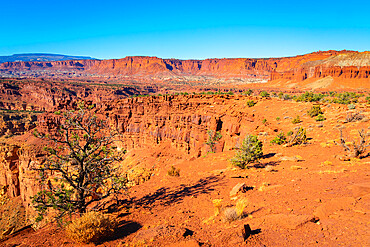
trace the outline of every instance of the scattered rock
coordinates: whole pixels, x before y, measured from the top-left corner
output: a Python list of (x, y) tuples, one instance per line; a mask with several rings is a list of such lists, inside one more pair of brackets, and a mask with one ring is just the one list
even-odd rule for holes
[(250, 189), (252, 188), (248, 187), (245, 183), (238, 183), (238, 184), (234, 186), (232, 190), (230, 192), (230, 197), (232, 197), (236, 196), (239, 192), (244, 193)]

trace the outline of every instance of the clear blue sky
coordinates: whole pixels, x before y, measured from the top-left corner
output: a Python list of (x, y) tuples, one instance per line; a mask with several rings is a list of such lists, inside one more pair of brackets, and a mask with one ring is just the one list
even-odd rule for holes
[(85, 1), (71, 0), (55, 1), (3, 0), (1, 4), (0, 55), (9, 55), (15, 53), (33, 53), (37, 52), (76, 55), (86, 55), (102, 59), (117, 58), (134, 55), (156, 56), (164, 58), (201, 59), (205, 58), (240, 57), (270, 57), (289, 56), (308, 53), (313, 51), (334, 49), (339, 50), (346, 49), (363, 51), (370, 50), (370, 1), (324, 1), (296, 1), (267, 0), (261, 1), (235, 1), (231, 0), (215, 1), (190, 0), (152, 1), (124, 1), (96, 0)]

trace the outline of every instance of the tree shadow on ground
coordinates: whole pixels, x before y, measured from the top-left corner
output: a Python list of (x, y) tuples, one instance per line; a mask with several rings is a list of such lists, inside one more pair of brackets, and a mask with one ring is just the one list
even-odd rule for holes
[(278, 161), (269, 161), (271, 162), (260, 163), (252, 164), (254, 165), (248, 167), (252, 168), (264, 168), (268, 166), (276, 166), (280, 164), (282, 162)]
[(149, 207), (155, 203), (163, 205), (170, 205), (174, 203), (181, 201), (186, 197), (191, 196), (196, 196), (202, 194), (206, 194), (216, 190), (213, 188), (217, 185), (221, 185), (220, 181), (220, 177), (211, 176), (206, 178), (201, 179), (192, 185), (180, 185), (173, 189), (164, 187), (159, 189), (155, 192), (138, 199), (132, 198), (130, 203), (140, 206)]
[(136, 222), (130, 221), (126, 221), (122, 220), (124, 221), (120, 221), (117, 228), (115, 229), (113, 234), (108, 237), (106, 237), (100, 241), (94, 243), (99, 245), (104, 243), (107, 242), (116, 240), (121, 239), (131, 234), (136, 232), (142, 228), (142, 225)]
[(264, 159), (273, 157), (277, 154), (275, 153), (269, 153), (264, 155), (263, 154), (262, 159)]

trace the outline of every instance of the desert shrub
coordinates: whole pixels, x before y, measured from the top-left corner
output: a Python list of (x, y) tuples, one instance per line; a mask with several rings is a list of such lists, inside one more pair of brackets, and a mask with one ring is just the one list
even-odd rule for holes
[(230, 207), (225, 209), (224, 211), (224, 215), (225, 221), (230, 222), (243, 218), (245, 214), (244, 215), (244, 210), (248, 204), (248, 200), (246, 199), (242, 199), (238, 200), (235, 207)]
[(285, 100), (289, 100), (293, 98), (292, 96), (288, 94), (284, 94), (282, 98)]
[(280, 98), (283, 98), (284, 93), (283, 92), (279, 92), (277, 96)]
[(276, 120), (279, 121), (280, 121), (280, 117), (276, 117)]
[(321, 100), (326, 96), (322, 94), (321, 93), (317, 94), (311, 92), (307, 92), (298, 96), (295, 96), (294, 99), (298, 102), (317, 102)]
[(301, 127), (297, 129), (297, 131), (293, 134), (292, 134), (288, 142), (287, 146), (289, 147), (291, 146), (303, 144), (307, 142), (306, 130), (303, 128)]
[(359, 130), (358, 132), (359, 136), (359, 140), (348, 142), (344, 138), (342, 133), (342, 129), (340, 129), (340, 144), (344, 149), (348, 153), (349, 157), (355, 158), (359, 157), (360, 158), (366, 151), (367, 147), (369, 147), (370, 143), (367, 139), (368, 136), (363, 129)]
[(238, 215), (235, 207), (229, 207), (224, 210), (224, 215), (225, 221), (230, 222), (234, 221), (240, 218), (239, 217)]
[(270, 94), (268, 92), (264, 91), (263, 90), (260, 94), (261, 97), (266, 97), (264, 98), (270, 97)]
[(307, 111), (308, 115), (311, 117), (315, 117), (319, 115), (319, 114), (323, 114), (323, 110), (322, 112), (320, 105), (313, 105), (310, 110)]
[(370, 96), (368, 96), (364, 99), (366, 100), (369, 105), (370, 103)]
[(65, 227), (66, 234), (69, 238), (78, 243), (98, 243), (106, 238), (111, 236), (114, 232), (118, 225), (118, 222), (114, 219), (100, 212), (91, 211), (82, 215), (81, 217), (74, 220), (69, 224)]
[(293, 135), (293, 131), (288, 131), (287, 134), (288, 137)]
[(327, 119), (323, 116), (325, 115), (320, 114), (316, 116), (318, 117), (315, 118), (316, 121), (323, 121)]
[(281, 132), (272, 140), (271, 141), (272, 144), (282, 145), (282, 144), (286, 143), (286, 137), (284, 133), (282, 132)]
[(243, 169), (247, 168), (247, 165), (252, 162), (258, 161), (263, 155), (262, 147), (263, 145), (261, 141), (259, 141), (257, 136), (251, 135), (247, 135), (243, 141), (241, 146), (236, 147), (237, 151), (235, 157), (231, 159), (231, 162), (235, 165)]
[(297, 114), (296, 119), (295, 117), (292, 121), (293, 124), (297, 124), (301, 122), (300, 118)]
[(343, 92), (345, 93), (341, 93), (335, 94), (334, 100), (333, 98), (332, 101), (333, 103), (344, 104), (349, 105), (347, 104), (355, 103), (357, 102), (360, 95), (355, 93), (356, 92)]
[(253, 91), (250, 89), (244, 92), (244, 94), (248, 96), (252, 95)]
[(348, 107), (349, 110), (352, 110), (356, 108), (356, 105), (354, 104), (349, 104)]
[(172, 165), (170, 169), (168, 170), (167, 174), (170, 176), (174, 176), (179, 177), (180, 175), (180, 169), (176, 168)]
[(267, 119), (263, 119), (262, 122), (264, 125), (267, 121)]
[(214, 132), (213, 130), (209, 130), (207, 131), (208, 137), (208, 141), (207, 139), (206, 145), (210, 146), (211, 152), (215, 152), (215, 146), (216, 144), (222, 137), (221, 133), (218, 131)]
[(248, 107), (252, 107), (257, 103), (252, 100), (250, 100), (246, 102), (246, 103)]
[(345, 122), (354, 122), (359, 121), (365, 118), (365, 116), (360, 113), (362, 112), (349, 112), (346, 117)]

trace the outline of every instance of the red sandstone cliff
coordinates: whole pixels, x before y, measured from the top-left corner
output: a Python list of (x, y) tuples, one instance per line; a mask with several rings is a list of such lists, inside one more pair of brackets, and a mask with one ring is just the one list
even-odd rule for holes
[(309, 78), (317, 79), (322, 78), (329, 77), (345, 79), (370, 79), (370, 52), (363, 52), (361, 53), (348, 53), (338, 54), (322, 59), (307, 62), (303, 63), (298, 67), (289, 69), (285, 71), (278, 71), (276, 70), (271, 73), (270, 81), (283, 79), (299, 82), (305, 80)]
[(155, 75), (170, 76), (209, 76), (219, 78), (230, 78), (235, 77), (246, 78), (253, 77), (268, 78), (273, 71), (278, 72), (284, 72), (288, 70), (300, 68), (305, 63), (324, 59), (341, 54), (354, 53), (358, 52), (342, 51), (327, 51), (325, 52), (316, 52), (304, 55), (294, 57), (276, 58), (261, 59), (245, 58), (235, 58), (192, 60), (164, 59), (153, 57), (127, 57), (122, 59), (100, 60), (83, 60), (47, 62), (7, 62), (0, 65), (0, 71), (35, 71), (39, 70), (48, 71), (79, 71), (85, 74), (135, 76), (151, 76)]

